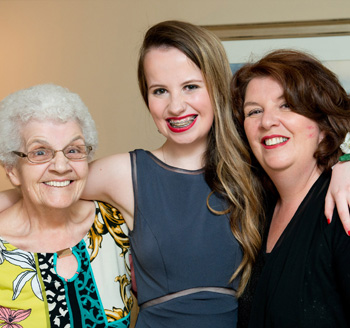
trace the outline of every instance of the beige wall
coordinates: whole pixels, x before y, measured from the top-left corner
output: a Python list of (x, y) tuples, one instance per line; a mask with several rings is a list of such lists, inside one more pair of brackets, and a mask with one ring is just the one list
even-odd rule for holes
[[(166, 19), (176, 19), (187, 20), (199, 25), (247, 23), (350, 18), (350, 0), (295, 0), (291, 1), (277, 0), (178, 0), (174, 1), (158, 0), (0, 0), (0, 99), (18, 89), (41, 83), (51, 82), (65, 86), (80, 94), (90, 109), (98, 127), (100, 139), (100, 146), (97, 157), (117, 152), (124, 152), (139, 147), (151, 149), (156, 147), (162, 142), (139, 96), (136, 77), (136, 68), (137, 54), (143, 34), (150, 25)], [(2, 173), (0, 177), (0, 190), (9, 186)]]

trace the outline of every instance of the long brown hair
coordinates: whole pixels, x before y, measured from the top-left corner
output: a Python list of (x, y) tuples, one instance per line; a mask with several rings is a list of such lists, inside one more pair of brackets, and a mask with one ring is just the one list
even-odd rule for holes
[(249, 154), (237, 131), (233, 120), (231, 104), (229, 93), (229, 86), (232, 75), (225, 51), (220, 41), (214, 34), (203, 28), (189, 23), (177, 21), (165, 21), (150, 28), (147, 32), (141, 47), (138, 68), (138, 76), (140, 91), (147, 106), (148, 104), (148, 91), (144, 65), (145, 56), (151, 49), (164, 47), (168, 48), (173, 47), (184, 53), (201, 71), (204, 77), (214, 111), (214, 122), (208, 136), (208, 147), (204, 156), (206, 181), (214, 192), (221, 194), (228, 202), (228, 211), (230, 215), (230, 223), (232, 232), (242, 247), (243, 255), (242, 262), (232, 276), (232, 280), (240, 275), (241, 279), (237, 295), (241, 294), (250, 276), (252, 266), (261, 243), (261, 238), (259, 232), (259, 215), (261, 211), (261, 203), (259, 186), (250, 170), (250, 159)]

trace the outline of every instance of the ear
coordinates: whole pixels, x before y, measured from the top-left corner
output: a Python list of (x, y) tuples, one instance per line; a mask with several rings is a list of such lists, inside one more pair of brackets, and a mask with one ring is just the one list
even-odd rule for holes
[(14, 186), (19, 187), (21, 184), (19, 176), (19, 171), (16, 167), (12, 166), (10, 167), (4, 167), (6, 174), (8, 177), (10, 181)]
[(325, 133), (323, 130), (321, 130), (319, 136), (319, 143), (322, 141), (326, 134)]

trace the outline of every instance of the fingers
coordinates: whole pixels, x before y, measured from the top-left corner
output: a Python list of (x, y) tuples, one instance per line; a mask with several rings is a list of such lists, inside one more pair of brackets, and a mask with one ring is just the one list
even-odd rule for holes
[(329, 190), (328, 191), (325, 200), (325, 212), (324, 212), (327, 219), (328, 224), (332, 223), (331, 222), (334, 210), (335, 204), (334, 200)]
[(336, 201), (337, 210), (340, 218), (342, 222), (345, 231), (349, 236), (350, 234), (350, 223), (349, 204), (349, 200), (345, 199), (346, 200), (342, 199), (341, 201)]
[(350, 215), (349, 211), (350, 199), (350, 161), (336, 164), (333, 168), (331, 181), (329, 187), (325, 201), (325, 214), (329, 224), (332, 219), (334, 209), (335, 205), (342, 223), (345, 230), (348, 235), (350, 234)]
[(333, 197), (329, 190), (325, 200), (325, 215), (329, 224), (332, 220), (333, 212), (336, 205), (339, 216), (344, 228), (345, 232), (350, 236), (350, 214), (349, 210), (350, 200), (350, 194), (347, 192), (343, 192), (339, 191), (334, 193), (335, 199)]

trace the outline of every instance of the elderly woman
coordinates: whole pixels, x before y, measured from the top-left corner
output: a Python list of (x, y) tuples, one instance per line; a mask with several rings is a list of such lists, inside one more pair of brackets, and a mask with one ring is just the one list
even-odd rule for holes
[[(275, 202), (267, 215), (267, 227), (261, 253), (258, 259), (248, 288), (242, 298), (239, 310), (242, 315), (249, 313), (250, 300), (253, 300), (250, 316), (249, 327), (257, 328), (262, 327), (349, 327), (350, 323), (349, 307), (350, 303), (350, 238), (344, 233), (337, 211), (334, 212), (334, 220), (328, 223), (324, 215), (324, 202), (330, 179), (331, 167), (339, 160), (344, 160), (340, 146), (350, 128), (350, 100), (335, 75), (314, 58), (301, 52), (285, 50), (271, 52), (256, 63), (246, 65), (235, 74), (232, 84), (232, 96), (235, 101), (234, 113), (245, 136), (247, 148), (251, 149), (257, 176), (261, 177), (268, 195), (276, 195)], [(248, 326), (247, 319), (241, 316), (239, 326), (244, 327)]]
[(53, 85), (40, 85), (11, 94), (0, 103), (0, 160), (11, 182), (22, 194), (20, 200), (0, 214), (0, 325), (22, 327), (129, 327), (129, 314), (132, 302), (130, 295), (130, 276), (128, 260), (129, 245), (124, 220), (116, 209), (105, 203), (80, 200), (81, 193), (84, 188), (88, 172), (88, 162), (92, 157), (97, 145), (97, 134), (94, 122), (79, 96), (61, 87)]

